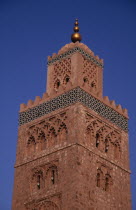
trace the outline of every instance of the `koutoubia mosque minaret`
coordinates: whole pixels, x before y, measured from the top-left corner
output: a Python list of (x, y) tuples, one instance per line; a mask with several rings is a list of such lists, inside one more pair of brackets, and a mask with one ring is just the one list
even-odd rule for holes
[(130, 176), (129, 161), (128, 138), (128, 117), (127, 110), (109, 100), (108, 96), (103, 97), (103, 60), (96, 56), (85, 44), (81, 43), (81, 36), (79, 32), (78, 20), (76, 19), (74, 28), (74, 32), (71, 37), (72, 42), (62, 47), (57, 54), (55, 53), (48, 57), (48, 63), (47, 84), (46, 91), (42, 97), (37, 96), (34, 101), (29, 100), (27, 104), (21, 104), (19, 114), (19, 123), (14, 185), (12, 210), (131, 210)]

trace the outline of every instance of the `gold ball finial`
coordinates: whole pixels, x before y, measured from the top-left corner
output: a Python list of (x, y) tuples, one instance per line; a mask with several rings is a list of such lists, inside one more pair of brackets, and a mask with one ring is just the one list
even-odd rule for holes
[(75, 25), (73, 29), (75, 33), (74, 32), (71, 36), (71, 41), (75, 43), (77, 41), (79, 41), (79, 43), (82, 39), (81, 35), (79, 35), (81, 34), (77, 32), (79, 32), (78, 19), (76, 19), (74, 25)]

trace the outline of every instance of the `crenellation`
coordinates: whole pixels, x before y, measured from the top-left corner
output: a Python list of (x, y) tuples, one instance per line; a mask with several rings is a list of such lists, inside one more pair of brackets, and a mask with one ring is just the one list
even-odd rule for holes
[(103, 99), (104, 102), (108, 105), (110, 105), (110, 101), (108, 96), (104, 96)]
[(123, 113), (123, 110), (120, 104), (119, 104), (117, 105), (116, 106), (117, 110), (122, 113)]
[(125, 107), (123, 110), (124, 115), (128, 118), (129, 118), (128, 115), (128, 111)]
[(48, 99), (49, 97), (48, 93), (46, 91), (44, 94), (43, 92), (42, 100)]
[(110, 101), (111, 106), (115, 109), (116, 107), (115, 101), (113, 100)]
[(21, 104), (20, 105), (20, 112), (26, 111), (25, 110), (27, 107), (27, 105), (23, 103)]
[(41, 98), (40, 96), (36, 96), (34, 102), (34, 106), (38, 105), (42, 99)]
[(31, 108), (33, 106), (34, 102), (35, 101), (32, 101), (31, 99), (29, 100), (28, 101), (26, 109), (29, 108)]
[(107, 105), (112, 108), (119, 113), (127, 118), (128, 118), (128, 114), (127, 109), (121, 108), (123, 107), (119, 104), (120, 105), (116, 105), (114, 100), (112, 100), (110, 101), (108, 96), (104, 96), (103, 98), (103, 102)]

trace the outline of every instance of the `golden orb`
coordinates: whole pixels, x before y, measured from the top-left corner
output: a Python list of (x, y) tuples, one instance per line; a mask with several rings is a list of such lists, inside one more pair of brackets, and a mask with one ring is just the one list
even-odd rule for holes
[(78, 33), (73, 33), (71, 36), (71, 41), (75, 43), (77, 41), (79, 41), (79, 43), (82, 39), (81, 35)]
[(73, 28), (74, 32), (78, 32), (79, 31), (79, 27), (77, 26), (76, 26)]
[(78, 24), (78, 19), (76, 19), (74, 25), (75, 25), (74, 28), (73, 27), (75, 34), (74, 32), (71, 36), (71, 41), (75, 43), (76, 41), (80, 41), (79, 42), (83, 39), (82, 38), (80, 34), (79, 32), (78, 34), (79, 29)]

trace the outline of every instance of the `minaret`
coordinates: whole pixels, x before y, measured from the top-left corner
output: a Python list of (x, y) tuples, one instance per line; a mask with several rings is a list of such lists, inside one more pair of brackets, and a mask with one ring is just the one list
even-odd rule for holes
[(97, 56), (84, 44), (80, 42), (82, 38), (79, 32), (78, 20), (76, 19), (74, 28), (74, 32), (71, 37), (72, 43), (68, 44), (61, 48), (57, 54), (53, 53), (48, 59), (47, 91), (42, 97), (36, 96), (35, 101), (29, 100), (27, 104), (20, 104), (17, 151), (15, 167), (15, 175), (12, 210), (69, 210), (92, 210), (96, 209), (101, 210), (118, 209), (127, 210), (131, 210), (130, 179), (128, 141), (128, 117), (127, 110), (122, 108), (121, 105), (116, 105), (114, 101), (110, 101), (107, 96), (103, 97), (103, 60)]

